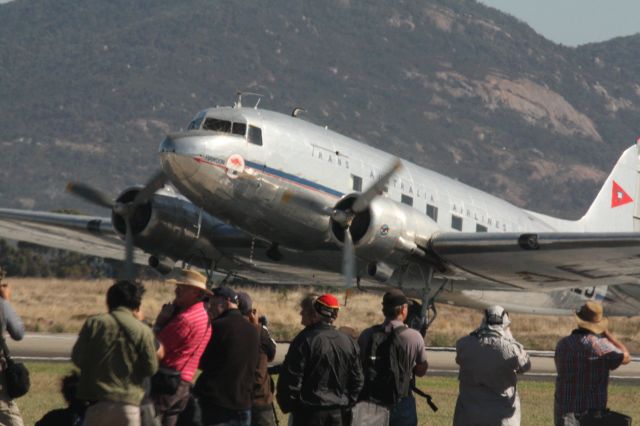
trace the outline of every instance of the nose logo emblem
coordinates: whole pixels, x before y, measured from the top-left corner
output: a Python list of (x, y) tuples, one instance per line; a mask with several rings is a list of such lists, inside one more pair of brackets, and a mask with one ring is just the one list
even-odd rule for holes
[(245, 162), (243, 158), (238, 154), (232, 154), (227, 160), (225, 165), (226, 169), (226, 173), (229, 178), (235, 179), (244, 171), (245, 167)]

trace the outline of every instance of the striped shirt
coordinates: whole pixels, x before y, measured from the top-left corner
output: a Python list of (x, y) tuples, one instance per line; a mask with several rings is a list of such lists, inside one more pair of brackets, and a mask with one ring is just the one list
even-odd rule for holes
[(570, 335), (560, 340), (556, 346), (555, 357), (556, 368), (558, 373), (556, 381), (555, 396), (555, 415), (557, 419), (568, 413), (581, 413), (591, 410), (606, 409), (609, 372), (620, 366), (623, 360), (623, 354), (606, 338), (600, 335), (593, 334), (583, 329), (576, 329)]
[(190, 382), (193, 378), (201, 357), (211, 336), (211, 328), (209, 324), (209, 318), (203, 302), (198, 302), (177, 315), (159, 332), (158, 337), (165, 350), (165, 356), (161, 362), (161, 366), (171, 368), (180, 371), (182, 380)]

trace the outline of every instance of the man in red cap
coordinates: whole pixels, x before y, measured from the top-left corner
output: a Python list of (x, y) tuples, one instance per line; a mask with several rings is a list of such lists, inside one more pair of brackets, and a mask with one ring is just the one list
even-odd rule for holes
[(291, 344), (280, 370), (276, 397), (283, 413), (291, 413), (293, 426), (302, 426), (329, 425), (334, 426), (349, 425), (351, 420), (351, 407), (356, 403), (363, 384), (363, 376), (357, 345), (353, 339), (335, 328), (332, 322), (338, 317), (339, 303), (335, 296), (327, 293), (310, 302), (307, 298), (303, 299), (301, 314), (304, 330), (298, 334)]
[(555, 353), (555, 361), (557, 372), (554, 409), (555, 415), (555, 425), (568, 426), (578, 425), (592, 415), (597, 416), (606, 410), (609, 372), (624, 364), (628, 364), (631, 360), (628, 349), (608, 331), (608, 319), (604, 317), (602, 305), (589, 300), (576, 314), (578, 328), (558, 342)]

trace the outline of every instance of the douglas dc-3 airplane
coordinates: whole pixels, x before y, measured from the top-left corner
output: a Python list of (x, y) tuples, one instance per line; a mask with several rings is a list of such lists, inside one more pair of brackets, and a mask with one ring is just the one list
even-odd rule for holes
[[(91, 201), (112, 209), (112, 218), (77, 216), (0, 208), (0, 236), (122, 260), (122, 240), (130, 240), (136, 248), (133, 260), (166, 272), (178, 261), (225, 273), (235, 273), (261, 282), (335, 285), (353, 278), (363, 289), (376, 283), (401, 287), (414, 296), (421, 297), (423, 319), (434, 300), (473, 307), (499, 303), (511, 311), (554, 315), (571, 313), (588, 298), (603, 302), (609, 315), (636, 315), (640, 312), (639, 153), (637, 145), (625, 150), (586, 214), (578, 221), (563, 220), (521, 209), (498, 198), (296, 117), (241, 105), (240, 98), (234, 107), (209, 108), (197, 114), (184, 132), (168, 135), (159, 148), (163, 173), (144, 188), (128, 188), (114, 201), (83, 185), (71, 184), (71, 191)], [(162, 188), (167, 177), (173, 185)]]

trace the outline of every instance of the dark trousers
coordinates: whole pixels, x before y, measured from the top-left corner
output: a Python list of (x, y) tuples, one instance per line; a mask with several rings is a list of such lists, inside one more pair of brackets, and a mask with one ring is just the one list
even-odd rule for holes
[(152, 397), (156, 411), (156, 415), (160, 419), (160, 423), (164, 426), (175, 426), (178, 420), (178, 416), (185, 408), (190, 397), (191, 385), (190, 383), (183, 380), (182, 379), (175, 393), (176, 394), (169, 394), (153, 395)]
[(227, 426), (251, 426), (251, 409), (243, 410), (232, 410), (210, 404), (206, 399), (201, 398), (200, 403), (202, 414), (203, 425), (206, 426), (222, 425)]
[(275, 426), (275, 421), (273, 409), (273, 405), (268, 405), (264, 406), (253, 406), (251, 412), (251, 426)]
[(391, 408), (389, 426), (417, 426), (417, 417), (416, 402), (412, 393), (408, 396), (403, 398), (395, 405)]
[(303, 409), (294, 411), (290, 414), (293, 416), (292, 421), (292, 426), (351, 426), (351, 410), (346, 408), (314, 408), (306, 407)]

